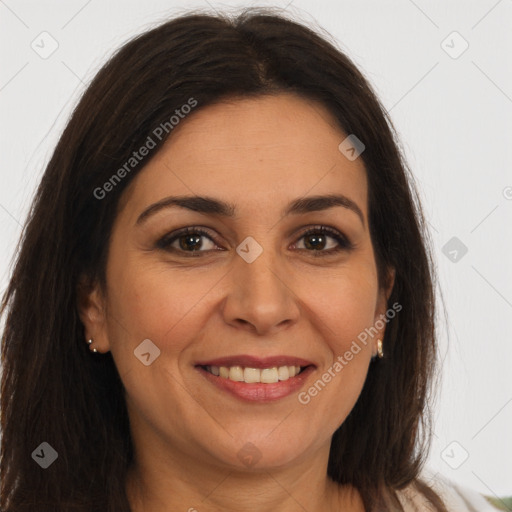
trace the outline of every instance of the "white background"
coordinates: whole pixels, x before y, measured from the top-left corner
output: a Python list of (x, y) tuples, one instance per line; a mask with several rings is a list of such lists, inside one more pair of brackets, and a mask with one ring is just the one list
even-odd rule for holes
[[(397, 0), (393, 1), (277, 1), (271, 4), (285, 9), (300, 21), (327, 30), (367, 76), (392, 116), (420, 190), (431, 231), (448, 321), (440, 314), (439, 334), (443, 361), (443, 381), (436, 410), (435, 435), (428, 467), (486, 495), (512, 495), (512, 349), (512, 165), (512, 0), (456, 1)], [(0, 0), (0, 145), (1, 156), (0, 177), (0, 287), (5, 289), (11, 260), (34, 190), (71, 111), (87, 83), (113, 50), (134, 35), (190, 7), (208, 9), (255, 5), (248, 2), (185, 2), (149, 0), (100, 2), (96, 0), (48, 1)], [(40, 33), (46, 31), (59, 43), (56, 51), (44, 60), (31, 47), (31, 43), (42, 45)], [(442, 251), (444, 245), (455, 235), (469, 250), (454, 263)], [(470, 46), (457, 58), (452, 58), (444, 49), (456, 54), (464, 42), (451, 34), (456, 30)]]

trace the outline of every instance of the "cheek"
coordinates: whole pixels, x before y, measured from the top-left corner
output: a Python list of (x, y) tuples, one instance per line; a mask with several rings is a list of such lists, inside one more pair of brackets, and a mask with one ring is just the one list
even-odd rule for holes
[[(332, 273), (321, 277), (304, 279), (301, 285), (302, 290), (297, 293), (307, 298), (307, 306), (311, 311), (311, 317), (316, 323), (315, 327), (324, 334), (324, 339), (329, 341), (330, 348), (335, 354), (339, 355), (349, 348), (354, 340), (367, 328), (373, 325), (378, 291), (376, 274), (372, 264), (360, 264), (343, 267)], [(362, 349), (366, 348), (363, 344)]]
[[(376, 300), (378, 291), (376, 271), (372, 261), (368, 258), (359, 260), (352, 265), (338, 269), (330, 278), (317, 283), (317, 292), (309, 304), (316, 309), (313, 318), (322, 319), (322, 342), (329, 346), (330, 358), (326, 365), (319, 373), (317, 380), (305, 392), (301, 397), (301, 403), (306, 404), (306, 409), (311, 406), (319, 416), (325, 419), (325, 428), (335, 430), (346, 418), (359, 398), (367, 376), (372, 349), (370, 338), (364, 331), (374, 324)], [(320, 322), (315, 327), (320, 330)]]
[(311, 296), (309, 303), (312, 310), (311, 318), (316, 332), (320, 333), (316, 353), (325, 354), (323, 367), (319, 369), (316, 379), (299, 396), (299, 402), (304, 405), (304, 412), (313, 424), (312, 417), (319, 418), (318, 429), (324, 429), (330, 436), (343, 423), (359, 398), (367, 376), (372, 350), (370, 338), (364, 331), (373, 325), (375, 309), (377, 286), (371, 279), (364, 279), (362, 273), (352, 273), (344, 272), (332, 277), (323, 284), (318, 281), (315, 295)]
[(111, 322), (115, 332), (121, 336), (113, 336), (112, 342), (115, 346), (120, 339), (125, 348), (127, 343), (134, 349), (143, 339), (150, 339), (167, 353), (178, 353), (193, 335), (194, 324), (197, 330), (201, 327), (197, 317), (207, 294), (218, 282), (222, 275), (209, 271), (202, 272), (195, 269), (170, 269), (153, 263), (143, 264), (139, 262), (125, 261), (123, 266), (112, 266), (109, 278), (109, 313), (114, 322)]

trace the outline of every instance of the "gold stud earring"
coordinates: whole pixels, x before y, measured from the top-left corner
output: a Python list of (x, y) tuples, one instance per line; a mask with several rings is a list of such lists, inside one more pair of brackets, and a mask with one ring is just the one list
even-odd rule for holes
[(377, 354), (379, 359), (382, 359), (384, 356), (383, 347), (383, 343), (381, 339), (378, 339), (377, 342)]
[(91, 346), (93, 342), (92, 338), (91, 340), (90, 338), (87, 342), (89, 345), (90, 350), (95, 353), (96, 353), (99, 351), (95, 348), (91, 347)]

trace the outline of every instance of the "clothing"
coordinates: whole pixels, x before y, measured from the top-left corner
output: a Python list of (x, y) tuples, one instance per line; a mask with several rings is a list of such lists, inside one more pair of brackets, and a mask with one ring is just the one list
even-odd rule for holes
[[(430, 472), (424, 471), (420, 476), (420, 480), (428, 484), (442, 499), (446, 507), (449, 512), (495, 512), (499, 509), (490, 503), (484, 496), (473, 490), (452, 481), (438, 473), (434, 474)], [(432, 511), (435, 509), (429, 503), (425, 496), (410, 486), (398, 492), (400, 502), (404, 508), (405, 512), (423, 512)]]

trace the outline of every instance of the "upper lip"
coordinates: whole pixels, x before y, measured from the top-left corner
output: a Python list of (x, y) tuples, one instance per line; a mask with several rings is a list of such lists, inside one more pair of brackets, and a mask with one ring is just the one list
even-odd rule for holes
[(286, 355), (281, 355), (266, 357), (260, 357), (248, 355), (234, 355), (198, 362), (196, 366), (223, 366), (227, 367), (238, 366), (261, 369), (284, 366), (299, 366), (304, 367), (312, 365), (314, 364), (312, 362), (304, 359)]

